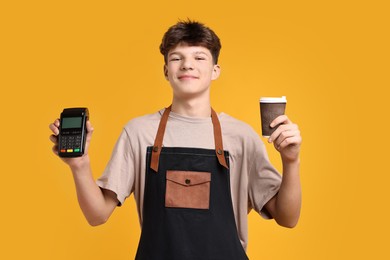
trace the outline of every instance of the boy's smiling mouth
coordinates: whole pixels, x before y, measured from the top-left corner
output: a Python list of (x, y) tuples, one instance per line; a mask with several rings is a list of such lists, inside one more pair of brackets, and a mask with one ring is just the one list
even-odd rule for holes
[(191, 75), (190, 75), (184, 74), (186, 75), (182, 75), (178, 76), (178, 79), (181, 80), (194, 79), (198, 79), (198, 77)]

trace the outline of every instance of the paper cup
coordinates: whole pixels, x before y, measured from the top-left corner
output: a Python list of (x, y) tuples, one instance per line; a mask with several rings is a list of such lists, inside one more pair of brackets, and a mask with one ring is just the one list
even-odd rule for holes
[(271, 122), (276, 118), (281, 115), (284, 115), (287, 101), (285, 96), (281, 96), (283, 97), (261, 97), (260, 100), (260, 110), (261, 120), (262, 132), (262, 136), (267, 138), (276, 130), (279, 125), (276, 126), (272, 128), (270, 126)]

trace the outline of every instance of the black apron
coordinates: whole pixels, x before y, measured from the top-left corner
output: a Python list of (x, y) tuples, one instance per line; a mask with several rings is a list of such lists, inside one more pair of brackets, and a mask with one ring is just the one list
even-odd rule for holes
[(248, 259), (238, 237), (232, 204), (230, 188), (230, 181), (228, 165), (229, 152), (223, 151), (221, 128), (216, 113), (212, 109), (212, 119), (214, 130), (215, 150), (195, 148), (162, 147), (164, 133), (171, 107), (167, 107), (161, 119), (154, 146), (147, 148), (146, 173), (143, 212), (143, 222), (141, 236), (136, 256), (137, 260), (166, 260), (206, 260), (210, 259), (233, 260)]

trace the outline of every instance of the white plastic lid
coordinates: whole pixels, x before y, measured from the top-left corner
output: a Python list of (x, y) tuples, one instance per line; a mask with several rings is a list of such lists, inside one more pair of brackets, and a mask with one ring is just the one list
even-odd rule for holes
[(261, 97), (260, 100), (261, 103), (285, 103), (287, 102), (286, 97), (287, 96), (284, 96), (280, 97)]

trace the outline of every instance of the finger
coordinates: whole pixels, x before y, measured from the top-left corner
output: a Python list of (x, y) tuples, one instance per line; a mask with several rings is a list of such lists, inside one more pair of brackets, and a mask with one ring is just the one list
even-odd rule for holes
[(282, 150), (288, 146), (293, 145), (300, 145), (301, 141), (301, 137), (298, 135), (294, 135), (292, 136), (287, 138), (282, 141), (284, 142), (281, 142), (278, 148), (280, 150)]
[(88, 134), (90, 131), (92, 133), (94, 129), (90, 121), (88, 120), (86, 124)]
[(51, 123), (49, 126), (49, 128), (53, 133), (54, 135), (58, 135), (59, 133), (59, 120), (57, 119), (53, 122), (55, 123)]
[(53, 153), (56, 155), (58, 155), (58, 145), (54, 145), (52, 148)]
[(87, 154), (89, 149), (90, 142), (92, 138), (92, 136), (94, 129), (92, 125), (89, 120), (88, 120), (86, 124), (87, 130), (86, 140), (85, 149), (85, 154)]
[(292, 123), (287, 116), (288, 115), (280, 115), (271, 122), (270, 127), (272, 128), (280, 124), (290, 124)]
[(276, 129), (271, 135), (268, 140), (269, 143), (274, 142), (272, 141), (277, 140), (280, 134), (285, 131), (295, 130), (299, 128), (298, 127), (296, 124), (281, 124), (283, 125), (279, 125)]
[(89, 142), (91, 140), (94, 129), (91, 123), (89, 122), (91, 121), (87, 121), (86, 125), (87, 129), (87, 136), (86, 141)]
[(49, 139), (54, 143), (56, 144), (58, 141), (58, 137), (57, 136), (53, 134), (54, 135), (50, 135)]
[(299, 135), (299, 130), (293, 129), (289, 129), (287, 130), (280, 133), (280, 134), (274, 142), (275, 148), (279, 149), (281, 148), (281, 144), (287, 139), (293, 137), (297, 135)]

